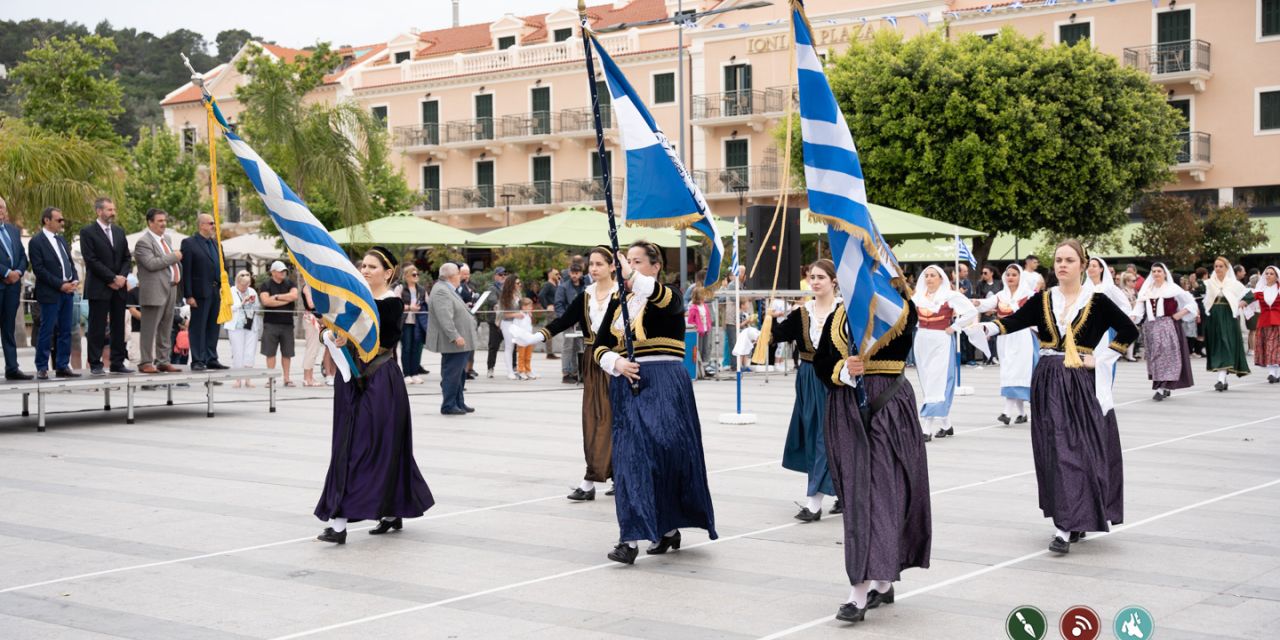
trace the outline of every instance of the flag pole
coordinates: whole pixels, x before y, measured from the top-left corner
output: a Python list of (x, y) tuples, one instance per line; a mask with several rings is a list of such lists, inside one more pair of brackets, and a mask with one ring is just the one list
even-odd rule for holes
[[(606, 150), (596, 82), (591, 41), (593, 37), (587, 22), (585, 0), (579, 0), (578, 9), (591, 104), (603, 187), (603, 193), (609, 225), (609, 239), (616, 260), (620, 251), (617, 230), (617, 225), (612, 194), (611, 163), (606, 161)], [(623, 340), (627, 359), (634, 362), (634, 352), (633, 335), (625, 293), (620, 296), (624, 302), (620, 305), (623, 324)], [(639, 389), (637, 381), (630, 381), (633, 394), (638, 393)], [(621, 276), (621, 265), (615, 267), (616, 276)], [(621, 278), (617, 277), (620, 288), (624, 286)]]

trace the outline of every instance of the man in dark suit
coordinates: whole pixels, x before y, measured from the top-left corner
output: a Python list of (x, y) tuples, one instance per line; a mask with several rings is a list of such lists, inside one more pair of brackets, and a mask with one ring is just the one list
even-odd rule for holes
[(110, 198), (100, 197), (93, 202), (97, 219), (80, 230), (81, 251), (87, 273), (84, 285), (84, 297), (88, 302), (89, 309), (87, 331), (87, 361), (92, 375), (105, 375), (102, 354), (109, 324), (111, 352), (110, 372), (126, 374), (134, 372), (124, 364), (127, 353), (125, 337), (127, 278), (132, 269), (132, 258), (124, 230), (114, 223), (117, 208)]
[(191, 309), (189, 336), (191, 348), (191, 371), (199, 371), (210, 369), (229, 369), (218, 360), (217, 348), (219, 333), (218, 315), (221, 303), (221, 272), (220, 257), (215, 238), (215, 224), (211, 215), (201, 214), (197, 218), (198, 234), (185, 238), (181, 244), (184, 298)]
[(28, 258), (20, 240), (20, 233), (16, 226), (8, 222), (7, 203), (0, 197), (0, 341), (3, 345), (6, 380), (31, 380), (32, 376), (21, 371), (18, 363), (15, 338), (16, 318), (20, 304), (23, 286), (22, 277), (28, 269)]
[(70, 247), (61, 235), (66, 223), (60, 208), (48, 207), (41, 212), (42, 231), (33, 236), (29, 242), (30, 264), (36, 277), (35, 296), (40, 305), (41, 323), (36, 346), (35, 361), (38, 379), (48, 380), (48, 363), (52, 341), (57, 338), (56, 378), (75, 378), (81, 376), (70, 369), (73, 297), (79, 282), (79, 276), (70, 256)]

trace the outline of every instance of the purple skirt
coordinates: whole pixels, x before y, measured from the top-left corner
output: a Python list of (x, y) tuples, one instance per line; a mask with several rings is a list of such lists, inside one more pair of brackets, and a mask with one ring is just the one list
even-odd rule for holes
[(317, 518), (344, 517), (351, 521), (368, 520), (383, 517), (419, 517), (434, 504), (433, 496), (413, 457), (411, 416), (408, 396), (401, 369), (387, 360), (369, 376), (353, 381), (345, 381), (339, 376), (334, 385), (334, 415), (331, 459), (322, 494), (314, 512)]
[[(842, 386), (829, 392), (824, 425), (829, 462), (836, 493), (843, 503), (844, 544), (846, 569), (851, 585), (867, 580), (898, 580), (903, 569), (915, 567), (927, 568), (930, 562), (932, 530), (927, 458), (912, 385), (906, 384), (900, 387), (893, 398), (872, 418), (870, 430), (863, 425), (855, 389)], [(870, 402), (892, 384), (894, 376), (868, 375), (861, 379)]]
[(1062, 356), (1047, 356), (1040, 359), (1032, 378), (1031, 412), (1036, 417), (1031, 423), (1031, 437), (1039, 497), (1039, 505), (1045, 517), (1052, 519), (1056, 527), (1068, 531), (1108, 531), (1108, 519), (1117, 524), (1123, 519), (1123, 472), (1119, 435), (1113, 412), (1103, 415), (1096, 398), (1094, 370), (1084, 368), (1066, 368)]
[(1143, 339), (1147, 352), (1147, 365), (1149, 378), (1152, 382), (1152, 389), (1179, 389), (1191, 387), (1193, 382), (1189, 348), (1178, 321), (1166, 316), (1151, 320), (1144, 324)]

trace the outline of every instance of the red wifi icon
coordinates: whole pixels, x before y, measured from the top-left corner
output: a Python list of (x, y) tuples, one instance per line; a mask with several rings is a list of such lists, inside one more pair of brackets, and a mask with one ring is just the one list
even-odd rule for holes
[(1059, 626), (1060, 633), (1065, 640), (1095, 640), (1101, 633), (1099, 616), (1092, 608), (1085, 606), (1074, 606), (1066, 611), (1060, 619)]

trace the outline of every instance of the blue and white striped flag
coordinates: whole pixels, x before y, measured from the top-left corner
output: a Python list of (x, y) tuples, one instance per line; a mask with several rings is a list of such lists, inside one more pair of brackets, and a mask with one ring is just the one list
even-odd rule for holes
[(895, 30), (898, 25), (898, 21), (896, 16), (885, 16), (884, 18)]
[(370, 360), (376, 355), (379, 345), (379, 318), (376, 303), (368, 284), (339, 245), (303, 202), (260, 156), (231, 130), (214, 101), (206, 96), (230, 146), (264, 204), (283, 240), (289, 255), (302, 277), (312, 290), (312, 299), (317, 313), (326, 327), (343, 336), (357, 348), (362, 360)]
[(600, 60), (611, 97), (612, 110), (616, 118), (626, 156), (626, 222), (649, 226), (691, 227), (701, 233), (711, 241), (711, 255), (704, 286), (713, 287), (719, 279), (724, 249), (705, 199), (670, 143), (621, 71), (594, 36), (591, 40)]
[(810, 28), (799, 3), (793, 3), (792, 8), (796, 47), (803, 155), (810, 210), (813, 216), (828, 225), (828, 236), (847, 313), (852, 344), (865, 356), (870, 356), (905, 327), (907, 312), (897, 261), (887, 243), (878, 231), (868, 208), (863, 174), (850, 130), (826, 78), (821, 61), (814, 47)]
[(958, 235), (956, 238), (957, 248), (957, 254), (959, 259), (967, 262), (976, 269), (977, 263), (976, 259), (967, 245)]
[(1058, 4), (1058, 0), (1044, 0), (1042, 7), (1043, 6), (1054, 6)]

